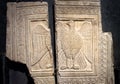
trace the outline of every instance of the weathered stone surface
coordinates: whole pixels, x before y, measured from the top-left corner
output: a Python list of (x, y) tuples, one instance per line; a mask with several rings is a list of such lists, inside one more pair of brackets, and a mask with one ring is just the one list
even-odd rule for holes
[[(55, 3), (55, 9), (56, 33), (56, 37), (57, 65), (57, 69), (58, 71), (57, 76), (58, 80), (58, 84), (114, 84), (113, 68), (112, 55), (112, 43), (111, 34), (102, 32), (101, 21), (100, 3), (99, 0), (73, 0), (75, 1), (69, 0), (56, 0)], [(34, 78), (36, 84), (54, 84), (54, 75), (53, 77), (54, 70), (53, 66), (54, 66), (52, 54), (51, 43), (50, 29), (48, 27), (48, 6), (46, 3), (34, 2), (22, 2), (18, 3), (8, 3), (8, 8), (7, 15), (8, 19), (7, 28), (7, 55), (10, 59), (22, 62), (23, 63), (27, 64), (28, 67), (30, 72)]]
[(50, 30), (48, 27), (48, 7), (47, 3), (35, 2), (21, 2), (19, 3), (10, 3), (6, 4), (8, 5), (7, 18), (8, 18), (7, 29), (7, 56), (13, 60), (19, 61), (23, 63), (27, 64), (28, 67), (31, 74), (35, 80), (36, 84), (54, 84), (54, 80), (53, 73), (54, 72), (53, 65), (53, 59), (51, 45), (51, 41)]
[(78, 0), (80, 1), (74, 0), (56, 0), (55, 10), (56, 18), (56, 29), (57, 33), (56, 34), (57, 52), (58, 60), (57, 58), (58, 74), (58, 80), (59, 84), (114, 84), (113, 65), (112, 58), (112, 53), (111, 48), (112, 50), (112, 45), (111, 34), (102, 32), (101, 22), (100, 3), (98, 0)]
[(66, 5), (73, 6), (71, 5), (75, 6), (80, 5), (78, 6), (83, 5), (84, 6), (89, 5), (90, 6), (91, 5), (96, 6), (100, 6), (99, 2), (100, 4), (100, 0), (55, 0), (55, 4), (60, 5), (64, 5), (65, 6)]

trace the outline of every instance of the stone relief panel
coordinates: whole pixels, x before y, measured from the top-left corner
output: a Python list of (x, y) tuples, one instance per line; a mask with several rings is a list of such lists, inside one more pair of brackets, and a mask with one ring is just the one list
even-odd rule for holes
[(51, 48), (50, 29), (45, 25), (48, 25), (48, 22), (46, 21), (38, 21), (36, 22), (35, 20), (35, 22), (31, 20), (30, 22), (30, 26), (29, 29), (30, 27), (30, 32), (27, 33), (30, 35), (27, 35), (31, 37), (29, 42), (30, 46), (29, 44), (31, 50), (32, 50), (30, 59), (30, 63), (32, 67), (31, 68), (32, 71), (38, 71), (43, 69), (44, 70), (51, 70), (53, 67), (52, 52)]
[(51, 43), (50, 28), (48, 28), (48, 6), (46, 2), (40, 3), (42, 2), (21, 2), (19, 3), (8, 3), (8, 8), (7, 15), (8, 19), (7, 38), (7, 56), (13, 60), (21, 62), (27, 64), (28, 67), (31, 74), (35, 80), (36, 84), (44, 84), (44, 82), (47, 84), (54, 84), (54, 79), (53, 72), (54, 74), (53, 63), (53, 56), (52, 54)]
[(97, 48), (93, 46), (97, 45), (94, 42), (96, 41), (96, 37), (95, 39), (94, 35), (97, 35), (98, 32), (95, 33), (94, 31), (98, 31), (95, 28), (95, 24), (94, 26), (95, 21), (93, 21), (97, 18), (89, 18), (86, 20), (79, 20), (57, 21), (56, 25), (57, 29), (57, 41), (58, 55), (58, 65), (59, 71), (67, 72), (75, 71), (80, 73), (81, 72), (91, 72), (95, 73), (95, 61), (97, 61), (97, 56), (95, 57), (96, 52), (93, 51)]
[(74, 0), (55, 0), (55, 8), (56, 28), (56, 33), (57, 55), (58, 81), (59, 84), (114, 84), (113, 65), (112, 58), (112, 44), (111, 35), (107, 33), (102, 32), (102, 26), (100, 4), (100, 0), (78, 0), (80, 1)]
[[(61, 22), (59, 21), (57, 26), (62, 28), (60, 29), (59, 27), (58, 32), (62, 32), (59, 34), (60, 39), (59, 39), (61, 47), (60, 53), (60, 55), (62, 51), (63, 53), (61, 56), (63, 56), (63, 54), (64, 54), (65, 62), (66, 64), (62, 66), (61, 65), (61, 70), (69, 69), (78, 70), (80, 69), (81, 70), (87, 69), (90, 70), (92, 69), (91, 65), (92, 60), (88, 59), (91, 58), (91, 59), (94, 57), (90, 57), (88, 58), (85, 53), (86, 52), (85, 49), (82, 49), (88, 46), (90, 47), (92, 47), (91, 45), (93, 44), (89, 41), (86, 41), (91, 44), (90, 46), (89, 45), (83, 46), (87, 43), (84, 42), (84, 39), (91, 40), (92, 38), (92, 34), (91, 29), (92, 31), (92, 25), (91, 23), (86, 21), (87, 22), (83, 21), (82, 22), (76, 21), (61, 21)], [(83, 31), (88, 29), (89, 26), (91, 28), (88, 31), (88, 32)], [(63, 57), (60, 58), (62, 59), (58, 62), (64, 63), (62, 62), (61, 62), (63, 58)], [(78, 61), (78, 63), (77, 64), (74, 62)], [(93, 55), (90, 55), (91, 53), (88, 54), (91, 56)], [(85, 35), (86, 37), (86, 38), (84, 37)], [(80, 58), (79, 59), (79, 60), (76, 59)], [(89, 68), (89, 69), (87, 68), (88, 66)], [(87, 49), (89, 48), (85, 48)]]
[[(112, 67), (112, 63), (111, 58), (106, 57), (108, 56), (108, 52), (111, 57), (111, 39), (109, 34), (105, 35), (104, 34), (102, 31), (99, 21), (99, 16), (97, 15), (75, 15), (71, 15), (69, 14), (65, 16), (64, 14), (62, 18), (62, 14), (60, 15), (59, 13), (59, 16), (60, 18), (55, 19), (57, 20), (56, 25), (56, 37), (57, 37), (56, 41), (57, 45), (57, 58), (58, 76), (58, 80), (59, 84), (101, 84), (114, 84), (113, 79), (114, 81), (113, 72), (113, 71), (110, 72), (108, 76), (107, 72), (108, 73), (109, 72), (108, 70), (113, 70)], [(110, 65), (110, 66), (108, 65), (109, 63)], [(112, 81), (110, 80), (111, 78), (112, 80)], [(109, 49), (108, 47), (109, 45)]]
[[(56, 45), (57, 55), (56, 53), (57, 66), (58, 74), (57, 72), (58, 84), (114, 84), (113, 69), (111, 49), (112, 42), (111, 37), (111, 35), (107, 34), (109, 33), (105, 34), (102, 32), (101, 22), (100, 5), (99, 0), (82, 0), (79, 2), (76, 0), (75, 1), (69, 0), (55, 0), (55, 5), (56, 33)], [(8, 7), (7, 16), (8, 20), (7, 27), (7, 56), (13, 60), (19, 61), (23, 63), (26, 63), (28, 67), (31, 74), (35, 80), (35, 84), (55, 84), (53, 71), (54, 73), (53, 65), (54, 67), (51, 45), (51, 41), (50, 30), (48, 27), (48, 7), (47, 3), (43, 2), (44, 3), (38, 2), (21, 2), (19, 3), (8, 3)]]

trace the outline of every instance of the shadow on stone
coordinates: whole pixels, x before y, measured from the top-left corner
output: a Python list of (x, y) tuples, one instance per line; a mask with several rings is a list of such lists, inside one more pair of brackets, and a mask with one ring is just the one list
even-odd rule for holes
[(5, 59), (6, 73), (5, 71), (6, 75), (6, 81), (8, 81), (10, 82), (5, 84), (35, 84), (34, 81), (34, 80), (31, 76), (27, 67), (26, 64), (20, 63), (21, 62), (16, 62), (11, 60), (6, 57), (5, 58)]

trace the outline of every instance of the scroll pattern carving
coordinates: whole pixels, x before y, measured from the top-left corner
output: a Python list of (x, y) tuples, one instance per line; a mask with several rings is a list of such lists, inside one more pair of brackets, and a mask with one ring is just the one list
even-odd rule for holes
[(53, 77), (49, 77), (41, 78), (37, 77), (36, 76), (35, 81), (36, 79), (35, 84), (54, 84), (53, 82), (53, 80), (54, 82)]
[[(16, 8), (20, 11), (15, 12), (18, 14), (21, 15), (29, 15), (38, 14), (42, 14), (40, 13), (44, 14), (48, 11), (43, 9), (47, 8), (46, 9), (48, 8), (45, 6), (41, 6), (43, 7), (37, 6), (39, 7), (36, 7), (32, 8), (34, 7), (29, 7), (29, 9), (27, 8), (21, 9), (23, 8)], [(35, 9), (37, 10), (34, 10)]]
[[(87, 1), (91, 2), (91, 1), (95, 2), (96, 1), (100, 1), (98, 0), (80, 0), (81, 1)], [(66, 1), (71, 1), (73, 0), (63, 0)], [(62, 0), (56, 0), (59, 1), (64, 1)], [(74, 1), (78, 1), (78, 0), (74, 0)]]
[[(101, 56), (99, 58), (99, 62), (100, 66), (99, 64), (100, 69), (99, 76), (99, 82), (105, 84), (105, 83), (107, 80), (106, 81), (107, 71), (107, 65), (108, 61), (106, 61), (110, 58), (107, 57), (108, 49), (107, 48), (108, 42), (107, 44), (108, 38), (107, 40), (107, 35), (104, 35), (102, 32), (100, 36), (102, 37), (99, 37), (103, 40), (100, 40), (100, 45), (102, 46), (98, 46), (101, 48), (100, 54), (101, 52)], [(109, 46), (110, 46), (110, 45), (109, 44)]]
[(89, 78), (86, 77), (82, 78), (66, 78), (68, 79), (64, 78), (62, 78), (61, 77), (60, 84), (97, 84), (97, 78)]
[[(61, 5), (63, 6), (57, 6), (56, 9), (56, 13), (61, 14), (61, 13), (64, 14), (75, 14), (73, 13), (80, 14), (93, 14), (91, 15), (98, 14), (99, 13), (99, 9), (98, 11), (97, 7), (87, 6), (79, 6), (73, 7), (75, 6), (68, 7), (70, 6), (65, 6)], [(82, 11), (77, 11), (80, 10)], [(64, 7), (64, 11), (63, 9)], [(71, 10), (72, 10), (72, 11), (71, 12)], [(58, 16), (58, 15), (57, 14), (57, 16)]]

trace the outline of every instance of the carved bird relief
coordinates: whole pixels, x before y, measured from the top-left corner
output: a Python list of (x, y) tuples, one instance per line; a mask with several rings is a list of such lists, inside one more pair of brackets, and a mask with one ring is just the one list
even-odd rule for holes
[(52, 58), (51, 54), (52, 56), (51, 51), (51, 45), (50, 40), (49, 29), (44, 28), (42, 25), (38, 25), (32, 32), (32, 41), (33, 51), (32, 66), (39, 65), (39, 68), (43, 69), (41, 68), (43, 68), (47, 69), (52, 68), (52, 63), (51, 62)]
[[(79, 33), (81, 32), (78, 33), (75, 28), (75, 23), (74, 21), (70, 21), (66, 23), (59, 23), (59, 27), (61, 30), (61, 35), (60, 33), (61, 38), (60, 36), (61, 40), (60, 38), (61, 43), (61, 47), (65, 55), (66, 59), (66, 65), (65, 65), (60, 68), (63, 70), (68, 69), (72, 69), (77, 70), (83, 68), (81, 69), (85, 69), (87, 67), (87, 63), (86, 60), (89, 60), (85, 54), (81, 49), (82, 47), (83, 49), (84, 41), (83, 43), (83, 38), (82, 34)], [(76, 60), (76, 57), (79, 53), (79, 59), (80, 57), (79, 62), (79, 66), (75, 64)]]

